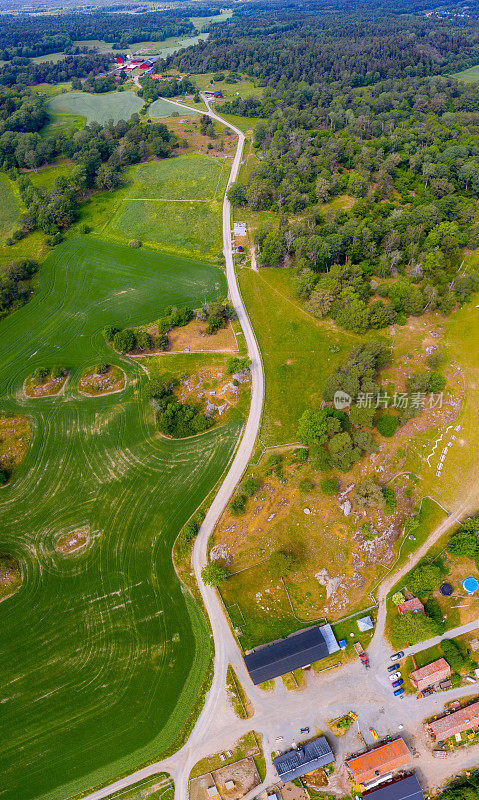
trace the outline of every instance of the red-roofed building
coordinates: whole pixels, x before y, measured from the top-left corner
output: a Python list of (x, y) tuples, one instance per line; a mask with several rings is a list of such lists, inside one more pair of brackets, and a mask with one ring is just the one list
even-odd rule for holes
[(427, 724), (426, 728), (435, 742), (441, 742), (459, 733), (469, 730), (479, 728), (479, 702), (476, 702), (466, 707), (444, 716)]
[(120, 56), (117, 56), (116, 60), (116, 64), (119, 65), (123, 65), (124, 63), (124, 58)]
[(424, 607), (421, 601), (417, 597), (413, 597), (403, 603), (402, 603), (397, 606), (398, 612), (400, 615), (404, 615), (407, 612), (419, 613), (424, 614)]
[(374, 749), (346, 759), (347, 766), (357, 784), (367, 784), (377, 780), (377, 778), (391, 773), (408, 765), (412, 759), (410, 751), (402, 738), (399, 738), (386, 743)]
[(411, 672), (409, 675), (411, 682), (419, 692), (437, 682), (443, 681), (447, 679), (451, 676), (451, 669), (447, 661), (444, 658), (440, 658), (435, 661)]

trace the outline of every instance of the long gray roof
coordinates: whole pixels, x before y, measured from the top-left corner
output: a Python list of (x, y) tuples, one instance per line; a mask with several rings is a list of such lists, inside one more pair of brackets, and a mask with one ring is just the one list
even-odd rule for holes
[(244, 657), (246, 666), (254, 684), (258, 684), (285, 674), (291, 671), (310, 664), (329, 655), (328, 645), (319, 627), (316, 626), (253, 651)]
[(414, 774), (388, 785), (378, 787), (370, 792), (367, 792), (363, 795), (370, 800), (424, 800), (424, 795), (417, 778)]
[(307, 743), (300, 748), (283, 754), (273, 759), (274, 764), (279, 776), (283, 782), (290, 781), (328, 764), (335, 760), (327, 739), (322, 736)]

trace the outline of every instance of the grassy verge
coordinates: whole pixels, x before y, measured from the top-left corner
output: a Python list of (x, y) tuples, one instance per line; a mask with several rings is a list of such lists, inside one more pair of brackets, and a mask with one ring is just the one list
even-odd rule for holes
[(233, 708), (237, 716), (242, 719), (249, 719), (253, 714), (253, 710), (250, 702), (241, 684), (238, 679), (235, 671), (232, 665), (228, 665), (227, 676), (227, 693)]

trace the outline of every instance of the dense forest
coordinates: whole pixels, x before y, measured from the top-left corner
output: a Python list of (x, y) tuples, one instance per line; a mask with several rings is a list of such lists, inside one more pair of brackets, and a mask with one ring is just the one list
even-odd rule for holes
[(23, 16), (4, 15), (0, 17), (0, 59), (9, 60), (15, 57), (33, 57), (71, 49), (76, 41), (101, 40), (112, 44), (112, 49), (128, 48), (133, 42), (150, 41), (162, 41), (171, 36), (190, 35), (195, 31), (189, 17), (193, 12), (195, 16), (208, 16), (218, 12), (218, 8), (210, 5), (195, 6), (194, 10), (188, 7), (140, 14), (114, 13), (98, 10), (93, 13), (75, 13)]

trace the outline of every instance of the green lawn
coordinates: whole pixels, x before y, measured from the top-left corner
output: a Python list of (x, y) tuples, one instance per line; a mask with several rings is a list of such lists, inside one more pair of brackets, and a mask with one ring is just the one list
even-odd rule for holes
[(0, 210), (0, 240), (3, 240), (9, 236), (13, 230), (20, 213), (20, 202), (16, 195), (18, 194), (14, 183), (4, 175), (0, 174), (0, 195), (1, 199)]
[[(180, 305), (224, 295), (226, 287), (222, 271), (210, 265), (126, 248), (85, 237), (63, 243), (50, 254), (42, 267), (40, 287), (30, 303), (0, 323), (0, 387), (3, 411), (28, 415), (33, 431), (31, 445), (13, 483), (2, 491), (0, 549), (15, 555), (23, 565), (24, 583), (19, 593), (0, 604), (0, 623), (3, 639), (2, 682), (2, 797), (6, 800), (61, 800), (116, 777), (160, 756), (182, 733), (204, 680), (210, 656), (209, 632), (199, 609), (181, 587), (171, 562), (171, 548), (177, 533), (218, 480), (231, 457), (239, 431), (239, 419), (187, 441), (174, 441), (159, 437), (144, 390), (147, 376), (139, 365), (114, 353), (105, 343), (100, 330), (106, 323), (137, 326), (158, 317), (170, 303)], [(123, 368), (128, 384), (122, 394), (83, 398), (75, 389), (81, 372), (101, 360)], [(38, 366), (64, 365), (70, 372), (64, 395), (42, 400), (25, 400), (20, 392), (24, 381)], [(87, 548), (64, 556), (54, 548), (58, 537), (85, 525), (91, 534)]]
[(27, 174), (32, 183), (36, 186), (41, 186), (50, 191), (54, 189), (56, 178), (63, 177), (69, 178), (72, 170), (72, 165), (63, 163), (61, 164), (57, 164), (40, 169), (36, 173), (30, 170)]
[(115, 214), (103, 232), (104, 236), (120, 242), (125, 242), (132, 239), (138, 239), (154, 248), (176, 255), (207, 259), (216, 257), (222, 250), (221, 209), (220, 202), (172, 202), (132, 200), (126, 200), (119, 205)]
[(134, 91), (125, 91), (100, 94), (91, 94), (84, 92), (72, 92), (57, 95), (51, 99), (48, 105), (49, 111), (55, 114), (62, 113), (78, 116), (85, 117), (88, 123), (94, 121), (105, 125), (111, 118), (116, 122), (121, 119), (128, 120), (132, 114), (139, 111), (145, 103)]
[(479, 65), (475, 66), (454, 74), (451, 76), (455, 79), (470, 83), (476, 83), (479, 79)]
[(158, 198), (172, 200), (206, 200), (221, 199), (226, 185), (231, 163), (229, 159), (216, 159), (205, 155), (196, 154), (167, 159), (157, 162), (149, 162), (137, 165), (131, 168), (126, 178), (134, 183), (128, 195), (129, 198)]
[(331, 323), (316, 320), (303, 310), (292, 294), (292, 271), (287, 269), (264, 269), (257, 273), (247, 269), (240, 269), (239, 276), (241, 290), (260, 346), (265, 372), (265, 404), (260, 439), (265, 446), (297, 442), (297, 427), (300, 416), (307, 407), (320, 407), (325, 380), (343, 359), (359, 338), (344, 331), (339, 332)]
[(211, 23), (215, 23), (222, 22), (228, 19), (232, 16), (233, 12), (232, 10), (226, 10), (218, 14), (213, 16), (201, 17), (190, 17), (190, 19), (193, 24), (198, 31), (201, 31)]

